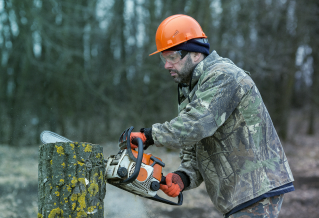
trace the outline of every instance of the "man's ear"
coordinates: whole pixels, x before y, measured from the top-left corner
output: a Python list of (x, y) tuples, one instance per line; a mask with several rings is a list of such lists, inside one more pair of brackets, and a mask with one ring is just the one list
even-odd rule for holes
[(198, 52), (192, 52), (192, 58), (194, 63), (198, 63), (204, 59), (203, 54)]

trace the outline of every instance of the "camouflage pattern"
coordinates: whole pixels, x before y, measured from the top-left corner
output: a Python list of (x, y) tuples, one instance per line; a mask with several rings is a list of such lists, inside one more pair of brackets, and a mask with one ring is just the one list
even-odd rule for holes
[(185, 86), (181, 92), (182, 98), (179, 108), (179, 115), (170, 121), (162, 124), (158, 123), (152, 126), (152, 134), (155, 146), (165, 146), (171, 148), (180, 148), (182, 161), (178, 170), (187, 174), (190, 178), (190, 186), (185, 190), (197, 187), (204, 181), (209, 195), (218, 210), (224, 214), (236, 206), (263, 194), (277, 187), (293, 181), (293, 177), (280, 141), (264, 103), (258, 90), (250, 76), (228, 59), (222, 58), (214, 51), (196, 66), (193, 73), (191, 90)]
[(279, 215), (284, 197), (284, 194), (281, 195), (267, 198), (266, 198), (260, 201), (259, 201), (252, 205), (229, 216), (229, 218), (277, 218)]

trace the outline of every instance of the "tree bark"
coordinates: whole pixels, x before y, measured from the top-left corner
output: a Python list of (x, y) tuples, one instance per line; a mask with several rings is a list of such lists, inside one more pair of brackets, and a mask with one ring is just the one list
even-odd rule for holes
[(104, 178), (105, 172), (103, 152), (103, 148), (99, 145), (81, 142), (69, 143), (49, 143), (40, 146), (39, 151), (38, 182), (38, 218), (48, 218), (67, 217), (76, 218), (81, 217), (100, 218), (104, 218), (104, 200), (106, 183)]

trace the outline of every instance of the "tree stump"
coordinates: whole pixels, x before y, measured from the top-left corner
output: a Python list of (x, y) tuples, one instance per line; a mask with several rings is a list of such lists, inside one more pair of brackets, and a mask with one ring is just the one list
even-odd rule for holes
[(55, 218), (59, 217), (72, 218), (88, 217), (97, 218), (104, 218), (104, 205), (105, 189), (106, 185), (105, 180), (105, 170), (103, 153), (103, 149), (101, 146), (88, 143), (77, 142), (71, 143), (66, 143), (60, 142), (58, 143), (49, 143), (40, 146), (39, 151), (38, 180), (38, 218)]

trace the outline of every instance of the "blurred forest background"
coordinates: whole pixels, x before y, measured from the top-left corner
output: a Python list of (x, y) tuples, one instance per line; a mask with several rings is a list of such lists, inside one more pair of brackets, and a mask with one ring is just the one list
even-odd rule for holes
[[(52, 130), (73, 140), (103, 144), (105, 157), (117, 152), (116, 141), (123, 130), (133, 125), (137, 131), (140, 127), (150, 127), (153, 123), (169, 121), (177, 115), (177, 86), (163, 66), (158, 55), (148, 56), (156, 50), (155, 35), (158, 25), (168, 16), (179, 13), (192, 16), (200, 23), (211, 44), (211, 51), (216, 50), (219, 55), (230, 59), (241, 68), (250, 72), (260, 91), (283, 143), (295, 180), (296, 191), (286, 194), (281, 217), (286, 218), (319, 218), (319, 194), (319, 45), (319, 0), (89, 0), (0, 0), (0, 203), (0, 217), (11, 218), (37, 217), (37, 166), (39, 135), (43, 130)], [(198, 188), (185, 193), (183, 206), (177, 207), (154, 203), (108, 186), (105, 204), (105, 217), (142, 217), (153, 218), (190, 217), (194, 218), (221, 217), (213, 206), (203, 184)], [(168, 151), (150, 147), (151, 153), (162, 158), (166, 164), (164, 174), (174, 171), (179, 164), (178, 151)]]
[(287, 131), (290, 112), (294, 109), (303, 109), (306, 114), (308, 134), (314, 134), (315, 116), (319, 101), (319, 0), (313, 0), (143, 0), (29, 0), (0, 0), (0, 131), (0, 143), (14, 146), (25, 145), (33, 145), (39, 143), (39, 135), (42, 130), (51, 130), (75, 140), (95, 143), (115, 140), (123, 130), (132, 125), (139, 127), (149, 127), (154, 123), (167, 121), (177, 116), (177, 88), (161, 63), (158, 55), (148, 56), (156, 50), (155, 35), (158, 25), (168, 16), (179, 13), (190, 15), (200, 23), (209, 40), (212, 50), (216, 50), (219, 55), (229, 58), (240, 67), (250, 72), (261, 93), (278, 132), (284, 141), (287, 137)]

